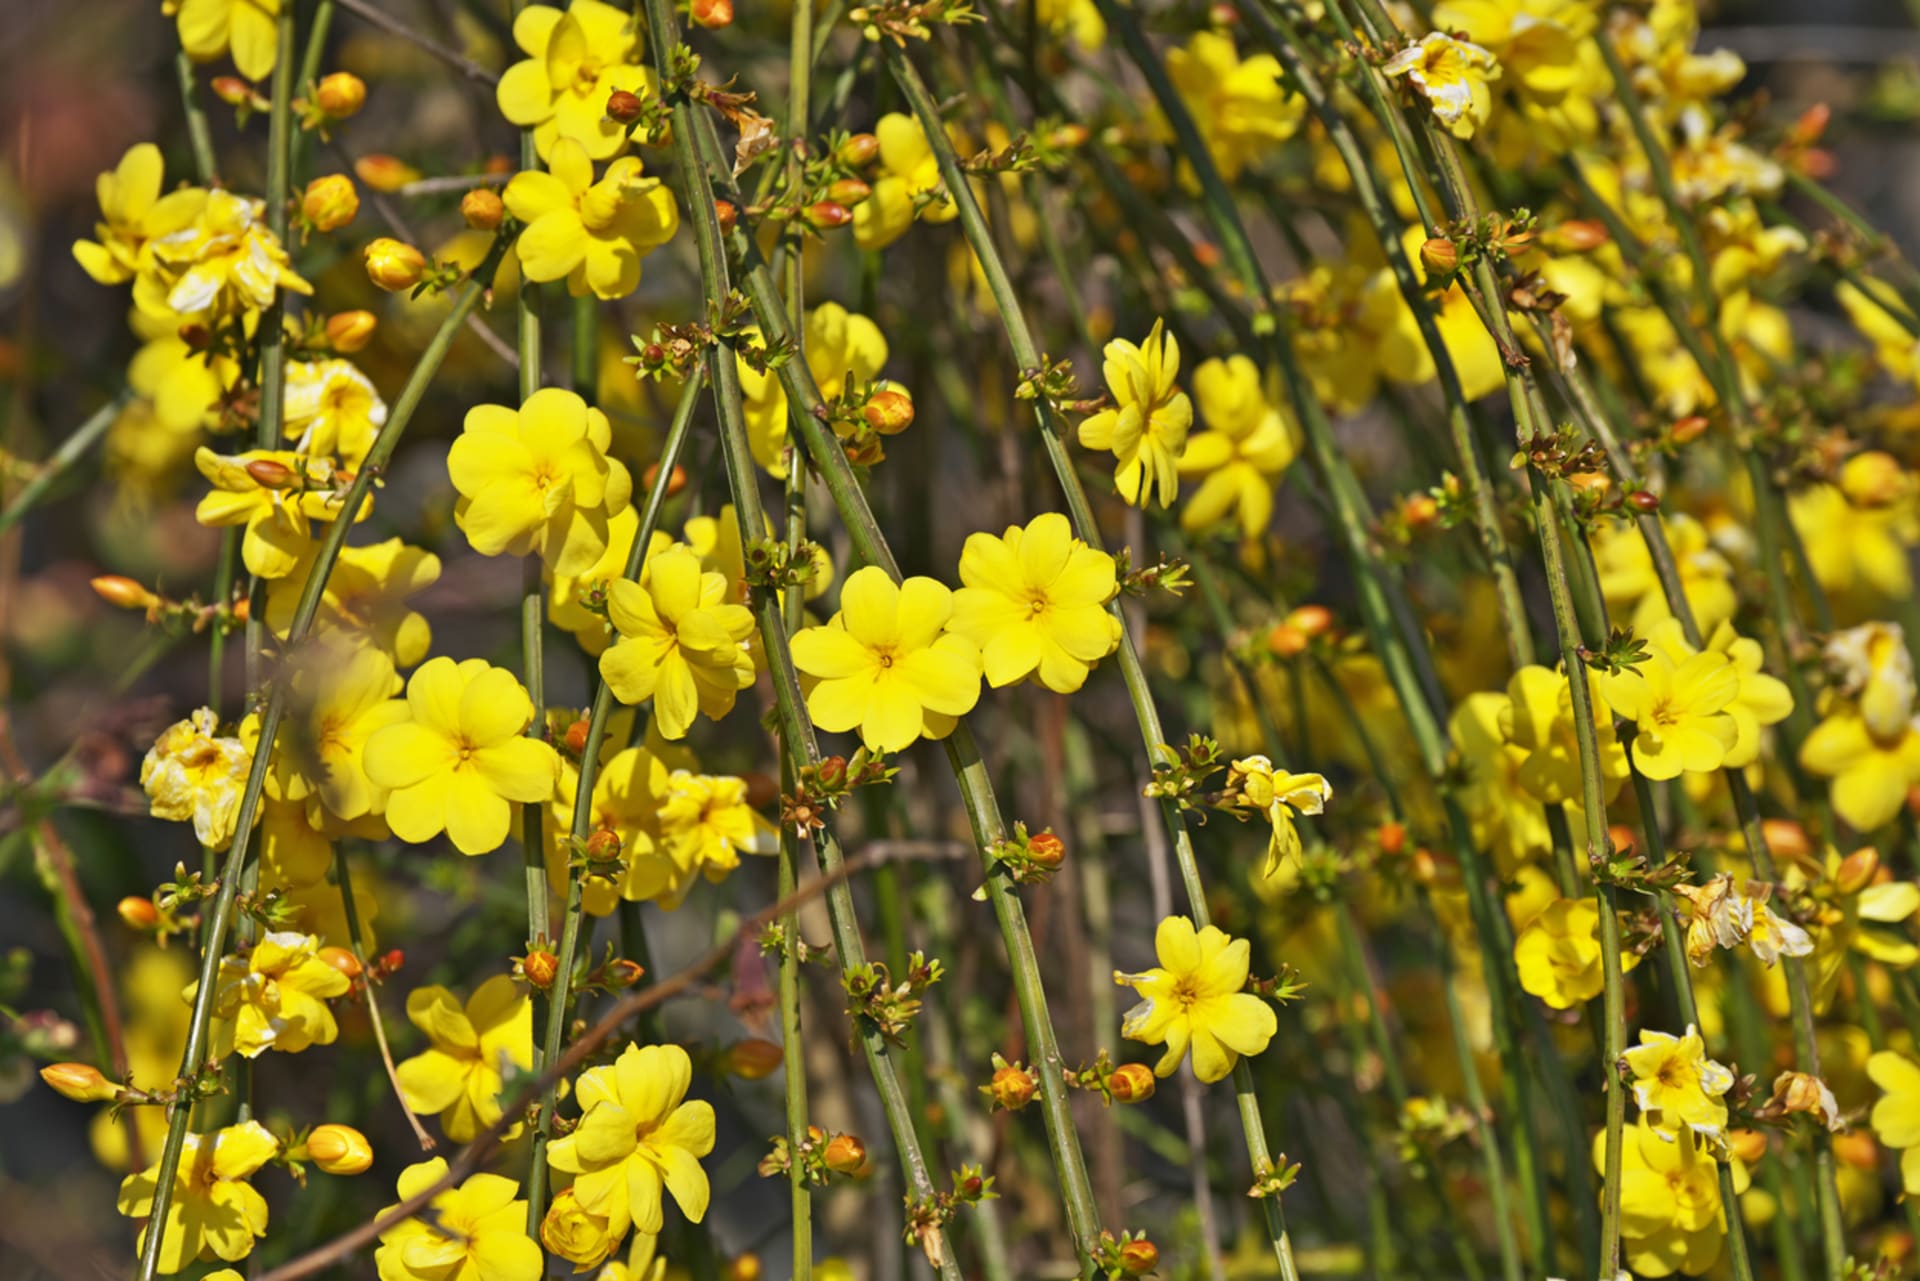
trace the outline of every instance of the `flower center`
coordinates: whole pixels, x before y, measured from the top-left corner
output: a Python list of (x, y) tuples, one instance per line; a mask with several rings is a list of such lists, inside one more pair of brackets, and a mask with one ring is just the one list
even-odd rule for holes
[(480, 747), (463, 734), (455, 736), (454, 741), (456, 755), (455, 770), (469, 765), (477, 755)]
[(1672, 727), (1680, 721), (1680, 713), (1672, 697), (1657, 699), (1649, 709), (1648, 719), (1654, 726)]
[(1181, 1010), (1188, 1011), (1201, 1000), (1197, 979), (1189, 974), (1178, 979), (1174, 985), (1172, 995), (1174, 1000)]
[(1045, 593), (1037, 591), (1031, 594), (1028, 603), (1028, 611), (1030, 618), (1037, 618), (1048, 610), (1049, 602)]

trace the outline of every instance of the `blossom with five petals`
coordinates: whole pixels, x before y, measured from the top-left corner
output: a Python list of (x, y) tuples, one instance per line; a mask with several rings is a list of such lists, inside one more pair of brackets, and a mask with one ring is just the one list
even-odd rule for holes
[(979, 532), (967, 537), (958, 566), (963, 587), (954, 593), (950, 629), (980, 646), (987, 681), (997, 689), (1030, 677), (1057, 693), (1072, 693), (1081, 687), (1094, 665), (1116, 649), (1122, 637), (1121, 622), (1106, 605), (1118, 590), (1114, 558), (1074, 537), (1066, 515), (1046, 512), (1024, 526), (1009, 526), (1002, 536)]
[(642, 258), (672, 238), (680, 217), (672, 193), (658, 178), (643, 177), (641, 160), (631, 156), (616, 159), (596, 183), (586, 148), (570, 137), (553, 144), (548, 171), (522, 170), (511, 179), (502, 195), (507, 210), (527, 225), (516, 241), (516, 252), (526, 279), (537, 282), (566, 280), (570, 294), (612, 300), (630, 295), (639, 284)]
[[(397, 1064), (395, 1074), (407, 1109), (423, 1115), (440, 1114), (442, 1130), (451, 1141), (464, 1144), (500, 1118), (503, 1078), (509, 1069), (525, 1073), (533, 1068), (532, 1009), (529, 994), (506, 975), (496, 975), (483, 982), (463, 1005), (454, 993), (441, 986), (420, 987), (409, 994), (406, 1007), (409, 1020), (429, 1038), (430, 1048)], [(504, 1137), (511, 1138), (519, 1131), (517, 1123)]]
[(511, 65), (500, 78), (495, 99), (508, 122), (531, 130), (539, 156), (551, 161), (558, 140), (574, 141), (593, 160), (610, 160), (627, 144), (627, 128), (607, 115), (608, 98), (617, 90), (645, 98), (652, 95), (655, 81), (651, 70), (639, 64), (641, 45), (639, 28), (629, 11), (595, 0), (574, 0), (565, 11), (547, 4), (530, 4), (520, 10), (513, 23), (513, 39), (528, 57)]
[(702, 1222), (710, 1199), (709, 1179), (698, 1160), (712, 1151), (715, 1135), (713, 1106), (704, 1101), (684, 1101), (692, 1076), (691, 1058), (679, 1046), (629, 1046), (612, 1065), (590, 1069), (579, 1076), (575, 1093), (584, 1111), (574, 1131), (552, 1142), (547, 1155), (553, 1169), (574, 1176), (572, 1190), (583, 1209), (606, 1218), (610, 1237), (618, 1241), (631, 1226), (643, 1233), (657, 1234), (663, 1227), (663, 1192), (670, 1193), (690, 1222)]
[(1162, 507), (1170, 505), (1178, 491), (1177, 465), (1185, 450), (1193, 412), (1188, 396), (1176, 387), (1180, 353), (1177, 340), (1164, 332), (1164, 321), (1158, 320), (1140, 345), (1124, 339), (1111, 340), (1104, 349), (1103, 375), (1116, 407), (1096, 413), (1081, 422), (1077, 435), (1084, 448), (1113, 451), (1117, 461), (1115, 482), (1124, 500), (1142, 508), (1156, 497)]
[[(256, 1238), (266, 1235), (268, 1202), (247, 1180), (278, 1153), (279, 1141), (259, 1122), (249, 1121), (214, 1132), (187, 1134), (175, 1175), (159, 1249), (159, 1273), (172, 1275), (202, 1257), (235, 1262), (250, 1254)], [(150, 1219), (159, 1179), (159, 1164), (124, 1179), (118, 1195), (118, 1212), (134, 1219)], [(153, 1224), (149, 1221), (140, 1238), (141, 1249)]]
[[(491, 1174), (474, 1174), (458, 1185), (436, 1194), (428, 1204), (429, 1217), (406, 1219), (381, 1233), (374, 1260), (380, 1281), (538, 1281), (546, 1267), (541, 1248), (526, 1231), (527, 1201), (515, 1199), (520, 1187), (513, 1179)], [(402, 1203), (436, 1184), (447, 1172), (447, 1161), (439, 1157), (407, 1167), (400, 1175), (395, 1189)]]
[(622, 578), (608, 585), (607, 613), (620, 638), (600, 656), (599, 669), (617, 699), (632, 706), (653, 698), (655, 724), (664, 739), (683, 739), (698, 713), (717, 720), (731, 711), (738, 691), (753, 685), (754, 665), (743, 644), (755, 625), (747, 607), (726, 602), (727, 584), (723, 574), (703, 570), (696, 554), (681, 545), (649, 558), (641, 583)]

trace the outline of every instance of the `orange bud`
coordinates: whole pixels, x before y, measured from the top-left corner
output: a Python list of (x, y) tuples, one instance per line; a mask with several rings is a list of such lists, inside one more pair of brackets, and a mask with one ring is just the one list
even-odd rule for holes
[(1801, 147), (1811, 146), (1823, 136), (1831, 118), (1831, 108), (1826, 103), (1816, 103), (1805, 110), (1790, 129), (1787, 139), (1790, 146)]
[(719, 29), (731, 25), (734, 19), (734, 8), (732, 0), (692, 0), (690, 13), (693, 23), (707, 29)]
[(1796, 821), (1785, 819), (1765, 819), (1762, 823), (1762, 834), (1769, 850), (1777, 856), (1793, 859), (1806, 859), (1811, 855), (1813, 847), (1803, 826)]
[(86, 1064), (74, 1062), (63, 1062), (50, 1065), (40, 1070), (40, 1077), (54, 1090), (72, 1101), (85, 1103), (109, 1101), (118, 1097), (125, 1091), (123, 1087), (109, 1080), (96, 1068)]
[(499, 227), (505, 215), (503, 200), (497, 191), (487, 187), (477, 187), (465, 193), (460, 204), (460, 212), (467, 225), (475, 230), (492, 231)]
[(1151, 1274), (1157, 1267), (1159, 1256), (1157, 1248), (1148, 1240), (1142, 1238), (1128, 1242), (1121, 1247), (1119, 1253), (1120, 1268), (1125, 1275), (1136, 1277)]
[(230, 612), (233, 619), (243, 623), (249, 619), (251, 606), (249, 599), (242, 599), (235, 602), (231, 607)]
[(254, 482), (264, 488), (278, 490), (291, 488), (298, 483), (299, 476), (293, 469), (273, 459), (267, 458), (256, 458), (245, 463), (245, 471)]
[(1638, 511), (1644, 513), (1651, 513), (1658, 510), (1660, 503), (1659, 497), (1650, 491), (1643, 489), (1638, 489), (1627, 495), (1627, 503)]
[(828, 186), (825, 193), (827, 199), (849, 208), (856, 207), (871, 196), (871, 187), (867, 183), (855, 178), (839, 179)]
[(1196, 261), (1204, 267), (1210, 268), (1218, 265), (1222, 257), (1221, 252), (1218, 247), (1207, 241), (1197, 240), (1192, 243), (1192, 250)]
[(1768, 1141), (1765, 1132), (1754, 1130), (1730, 1130), (1727, 1134), (1728, 1145), (1732, 1156), (1749, 1164), (1755, 1163), (1763, 1157), (1767, 1151)]
[(1074, 149), (1085, 145), (1091, 133), (1084, 124), (1071, 123), (1055, 128), (1046, 139), (1051, 146), (1061, 149)]
[(1405, 848), (1407, 832), (1404, 825), (1396, 821), (1389, 821), (1382, 824), (1378, 830), (1377, 839), (1381, 853), (1390, 857), (1399, 855)]
[(321, 949), (316, 953), (317, 958), (334, 970), (350, 978), (358, 978), (363, 972), (363, 968), (358, 960), (350, 950), (337, 946), (329, 946)]
[(850, 136), (841, 146), (836, 155), (841, 163), (851, 168), (861, 168), (871, 163), (879, 155), (879, 141), (873, 133), (859, 133)]
[(912, 399), (904, 390), (886, 388), (872, 394), (862, 412), (864, 419), (871, 428), (882, 435), (895, 435), (904, 431), (914, 422), (915, 410)]
[(1122, 1103), (1138, 1103), (1151, 1098), (1156, 1091), (1157, 1081), (1154, 1072), (1144, 1064), (1128, 1063), (1116, 1067), (1107, 1079), (1107, 1086), (1115, 1100)]
[(337, 1124), (322, 1124), (309, 1133), (306, 1144), (308, 1155), (322, 1171), (337, 1175), (356, 1175), (370, 1168), (374, 1156), (365, 1134), (349, 1126)]
[(542, 990), (550, 988), (557, 976), (558, 964), (557, 957), (551, 952), (537, 949), (529, 952), (523, 959), (521, 967), (523, 975), (531, 985)]
[(801, 218), (808, 226), (818, 231), (834, 230), (847, 225), (852, 221), (852, 214), (845, 206), (830, 200), (823, 200), (813, 204), (803, 211)]
[(723, 1069), (731, 1074), (750, 1080), (763, 1079), (782, 1067), (784, 1060), (782, 1047), (764, 1039), (750, 1038), (730, 1045), (722, 1058)]
[(1613, 824), (1608, 827), (1607, 832), (1609, 839), (1615, 848), (1628, 853), (1635, 851), (1638, 847), (1636, 834), (1633, 829), (1623, 824)]
[(1582, 252), (1591, 250), (1610, 242), (1610, 233), (1604, 224), (1595, 220), (1576, 219), (1562, 222), (1543, 237), (1548, 247), (1560, 252)]
[(760, 1281), (764, 1274), (763, 1266), (757, 1253), (748, 1252), (731, 1260), (723, 1271), (723, 1281)]
[(827, 1168), (838, 1173), (851, 1175), (859, 1171), (866, 1162), (866, 1150), (863, 1142), (856, 1135), (837, 1134), (827, 1143), (823, 1156), (823, 1161)]
[(257, 105), (260, 96), (249, 81), (237, 76), (215, 76), (210, 82), (210, 87), (215, 96), (229, 106)]
[(1438, 503), (1428, 494), (1415, 494), (1407, 497), (1402, 504), (1402, 515), (1409, 527), (1416, 530), (1423, 529), (1432, 525), (1438, 517), (1439, 512)]
[(1420, 246), (1419, 255), (1424, 266), (1431, 272), (1437, 274), (1448, 274), (1457, 269), (1459, 262), (1458, 247), (1448, 238), (1429, 238)]
[(389, 292), (404, 291), (419, 283), (427, 271), (428, 259), (417, 248), (392, 238), (380, 237), (369, 243), (364, 252), (367, 275), (375, 285)]
[(1046, 868), (1057, 868), (1065, 861), (1066, 847), (1060, 837), (1050, 831), (1044, 831), (1029, 838), (1028, 845), (1028, 853), (1032, 862)]
[(728, 200), (715, 200), (715, 209), (716, 219), (723, 234), (730, 234), (736, 226), (738, 221), (738, 211), (736, 206)]
[(422, 177), (419, 170), (394, 156), (387, 154), (370, 154), (358, 158), (354, 164), (355, 174), (364, 183), (376, 191), (390, 193)]
[(619, 835), (610, 829), (602, 827), (594, 830), (587, 838), (585, 844), (585, 855), (591, 861), (604, 863), (618, 858), (623, 847), (623, 842)]
[(1266, 642), (1269, 651), (1281, 658), (1296, 658), (1309, 647), (1310, 639), (1304, 632), (1289, 623), (1283, 622), (1274, 626), (1267, 635)]
[(161, 603), (156, 595), (132, 579), (116, 575), (106, 575), (93, 578), (90, 585), (101, 598), (118, 607), (130, 609), (149, 609)]
[(1867, 846), (1855, 851), (1842, 860), (1834, 877), (1835, 886), (1843, 895), (1853, 895), (1872, 884), (1880, 868), (1880, 857), (1875, 847)]
[(1863, 1129), (1857, 1129), (1846, 1133), (1834, 1134), (1831, 1140), (1833, 1153), (1842, 1162), (1856, 1169), (1871, 1170), (1877, 1168), (1879, 1149), (1871, 1132)]
[(617, 123), (625, 125), (632, 124), (638, 120), (644, 109), (644, 102), (638, 95), (624, 90), (615, 90), (609, 95), (606, 107), (606, 115)]
[(359, 197), (351, 179), (343, 174), (331, 174), (315, 178), (306, 187), (301, 200), (301, 214), (315, 230), (324, 233), (334, 231), (351, 223), (358, 214)]
[(1675, 422), (1670, 429), (1670, 436), (1676, 444), (1686, 444), (1705, 434), (1709, 426), (1708, 419), (1699, 415), (1690, 415)]
[(328, 318), (325, 329), (329, 345), (335, 351), (345, 355), (360, 351), (368, 344), (377, 325), (377, 320), (373, 313), (363, 310), (353, 310), (334, 314)]
[(1009, 1065), (998, 1068), (991, 1079), (988, 1089), (995, 1104), (1008, 1111), (1017, 1111), (1030, 1103), (1037, 1093), (1037, 1081), (1030, 1070)]
[(1323, 606), (1310, 604), (1299, 607), (1290, 612), (1285, 621), (1310, 637), (1318, 637), (1327, 633), (1333, 626), (1334, 618), (1330, 610)]
[(1611, 479), (1605, 473), (1594, 471), (1584, 471), (1571, 474), (1567, 478), (1568, 484), (1577, 491), (1604, 494), (1611, 486)]
[(144, 932), (157, 927), (160, 919), (158, 908), (149, 897), (129, 896), (121, 899), (116, 906), (116, 911), (123, 923), (133, 930)]
[[(683, 466), (676, 465), (669, 476), (664, 497), (672, 498), (685, 488), (687, 481), (687, 472)], [(643, 475), (643, 488), (650, 493), (659, 476), (659, 462), (648, 466)]]
[(315, 89), (314, 99), (317, 106), (330, 117), (337, 120), (348, 118), (358, 113), (364, 105), (367, 92), (366, 84), (356, 75), (346, 72), (337, 72), (328, 75), (319, 81)]
[(570, 723), (563, 736), (562, 743), (568, 753), (577, 757), (585, 752), (590, 732), (590, 722), (584, 717)]

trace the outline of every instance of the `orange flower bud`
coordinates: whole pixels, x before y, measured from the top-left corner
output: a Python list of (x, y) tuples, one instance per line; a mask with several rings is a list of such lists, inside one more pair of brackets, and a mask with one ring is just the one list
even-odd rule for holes
[(734, 1043), (728, 1048), (722, 1058), (723, 1069), (731, 1074), (750, 1080), (763, 1079), (782, 1067), (784, 1060), (782, 1048), (778, 1045), (760, 1038), (751, 1038)]
[(349, 354), (360, 351), (368, 344), (377, 325), (377, 320), (373, 313), (363, 310), (353, 310), (334, 314), (328, 318), (325, 329), (329, 345), (336, 353)]
[(1834, 1134), (1831, 1140), (1833, 1153), (1843, 1163), (1860, 1170), (1872, 1170), (1877, 1168), (1879, 1149), (1871, 1132), (1864, 1129), (1857, 1129), (1846, 1133)]
[(690, 13), (693, 23), (707, 29), (718, 29), (730, 26), (734, 19), (734, 8), (732, 0), (692, 0)]
[(316, 955), (318, 959), (333, 969), (351, 979), (359, 977), (363, 972), (363, 968), (358, 960), (350, 950), (337, 946), (330, 946), (320, 949)]
[(354, 166), (356, 176), (365, 184), (376, 191), (390, 193), (422, 177), (419, 170), (394, 156), (386, 154), (369, 154), (356, 159)]
[(255, 483), (267, 489), (282, 490), (295, 486), (300, 478), (293, 469), (273, 459), (260, 458), (251, 460), (245, 464), (245, 471)]
[(850, 1175), (859, 1171), (866, 1163), (866, 1151), (863, 1141), (853, 1134), (837, 1134), (827, 1143), (823, 1156), (823, 1161), (827, 1168), (838, 1173)]
[(608, 862), (619, 857), (624, 844), (618, 834), (607, 828), (603, 827), (595, 829), (587, 838), (585, 844), (585, 853), (588, 859), (595, 862)]
[(1731, 1156), (1750, 1164), (1755, 1163), (1766, 1154), (1768, 1142), (1765, 1132), (1754, 1130), (1731, 1130), (1726, 1133)]
[(86, 1103), (111, 1101), (124, 1092), (125, 1088), (109, 1080), (94, 1066), (76, 1062), (63, 1062), (50, 1065), (40, 1070), (41, 1078), (54, 1090), (72, 1101)]
[(161, 603), (160, 598), (132, 579), (116, 575), (93, 577), (90, 586), (101, 598), (118, 607), (130, 609), (149, 609)]
[(882, 435), (896, 435), (906, 430), (914, 422), (915, 410), (911, 397), (904, 391), (892, 388), (886, 388), (872, 394), (862, 412), (864, 419), (871, 428)]
[(1128, 1063), (1116, 1067), (1107, 1079), (1107, 1086), (1115, 1100), (1122, 1103), (1138, 1103), (1151, 1098), (1156, 1091), (1157, 1081), (1154, 1072), (1144, 1064)]
[(1595, 220), (1574, 219), (1563, 222), (1544, 235), (1543, 239), (1548, 247), (1560, 252), (1582, 252), (1591, 250), (1610, 242), (1610, 233), (1604, 224)]
[(1643, 489), (1638, 489), (1627, 495), (1627, 503), (1638, 511), (1644, 513), (1651, 513), (1658, 510), (1660, 503), (1659, 497), (1650, 491)]
[(1842, 860), (1834, 878), (1836, 888), (1844, 895), (1853, 895), (1872, 884), (1880, 868), (1880, 856), (1874, 847), (1868, 846), (1855, 851)]
[(1571, 474), (1567, 478), (1568, 484), (1577, 491), (1604, 494), (1611, 486), (1611, 479), (1605, 473), (1594, 471), (1585, 471)]
[(250, 618), (250, 600), (242, 599), (235, 602), (231, 607), (230, 613), (233, 619), (243, 623)]
[(1675, 422), (1670, 429), (1670, 436), (1676, 444), (1686, 444), (1704, 435), (1709, 426), (1708, 419), (1699, 415), (1690, 415)]
[(1409, 527), (1416, 530), (1424, 529), (1432, 525), (1438, 517), (1439, 512), (1438, 503), (1428, 494), (1415, 494), (1407, 497), (1402, 506), (1403, 516)]
[(1334, 620), (1332, 613), (1323, 606), (1310, 604), (1299, 607), (1290, 612), (1285, 621), (1309, 637), (1319, 637), (1329, 632), (1333, 626)]
[(322, 1124), (309, 1133), (306, 1145), (308, 1155), (318, 1167), (326, 1173), (338, 1175), (356, 1175), (370, 1168), (374, 1156), (365, 1134), (349, 1126), (337, 1124)]
[(1159, 1256), (1157, 1248), (1148, 1240), (1142, 1238), (1125, 1243), (1119, 1250), (1120, 1269), (1125, 1275), (1136, 1277), (1151, 1274), (1157, 1267)]
[(1028, 855), (1033, 863), (1046, 868), (1057, 868), (1065, 861), (1066, 847), (1060, 837), (1050, 831), (1044, 831), (1030, 837), (1028, 843)]
[(738, 221), (738, 211), (735, 205), (729, 201), (721, 199), (715, 201), (715, 212), (717, 222), (723, 234), (730, 234), (736, 226)]
[(151, 930), (159, 924), (160, 918), (158, 908), (149, 897), (129, 896), (121, 899), (116, 906), (117, 913), (125, 925), (134, 930), (142, 932)]
[(590, 732), (590, 721), (584, 717), (570, 723), (562, 737), (562, 745), (569, 754), (577, 757), (585, 752)]
[(550, 988), (557, 976), (558, 964), (557, 957), (551, 952), (537, 949), (529, 952), (523, 959), (521, 967), (523, 975), (531, 985), (542, 990)]
[[(687, 474), (684, 467), (676, 465), (668, 478), (667, 487), (664, 497), (672, 498), (685, 488), (687, 481)], [(648, 467), (643, 474), (643, 488), (650, 492), (658, 477), (660, 464), (656, 462)]]
[(748, 1252), (730, 1261), (723, 1272), (723, 1281), (759, 1281), (765, 1273), (758, 1254)]
[(1613, 824), (1608, 827), (1607, 832), (1609, 839), (1615, 848), (1628, 853), (1634, 852), (1638, 847), (1636, 834), (1632, 828), (1623, 824)]
[(865, 182), (854, 178), (839, 179), (828, 186), (825, 193), (827, 199), (849, 208), (856, 207), (871, 196), (871, 186)]
[(849, 137), (838, 150), (837, 157), (841, 163), (851, 168), (861, 168), (871, 163), (879, 155), (879, 141), (873, 133), (858, 133)]
[(1810, 857), (1813, 848), (1804, 827), (1796, 821), (1785, 819), (1765, 819), (1762, 823), (1762, 835), (1770, 851), (1779, 857), (1800, 860)]
[(391, 292), (404, 291), (419, 283), (428, 268), (428, 260), (417, 248), (395, 239), (383, 237), (376, 239), (367, 245), (364, 254), (367, 273), (371, 281), (381, 289)]
[(334, 72), (320, 80), (315, 89), (314, 99), (317, 106), (334, 120), (346, 119), (358, 113), (364, 105), (367, 92), (366, 84), (356, 75), (346, 72)]
[(492, 231), (498, 228), (506, 213), (500, 194), (489, 187), (477, 187), (465, 193), (460, 204), (460, 212), (467, 225), (471, 228), (483, 231)]
[(606, 106), (606, 115), (616, 123), (627, 125), (635, 123), (643, 112), (644, 102), (638, 95), (624, 90), (615, 90), (610, 93)]
[(1378, 830), (1377, 839), (1381, 853), (1390, 857), (1399, 855), (1405, 848), (1407, 832), (1404, 825), (1396, 821), (1389, 821), (1382, 824)]
[(304, 218), (317, 231), (324, 233), (334, 231), (351, 223), (358, 214), (359, 197), (351, 179), (343, 174), (331, 174), (316, 178), (308, 184), (302, 196), (301, 211)]
[(1831, 118), (1831, 108), (1826, 103), (1816, 103), (1805, 110), (1790, 129), (1787, 138), (1788, 144), (1795, 147), (1807, 147), (1818, 141), (1824, 134)]
[(1457, 246), (1448, 238), (1428, 238), (1420, 247), (1419, 256), (1427, 270), (1435, 274), (1448, 274), (1457, 269), (1459, 261)]
[(229, 106), (238, 107), (256, 104), (260, 96), (249, 81), (237, 76), (215, 76), (210, 82), (210, 87), (215, 96)]
[(1037, 1081), (1030, 1070), (1009, 1065), (997, 1069), (991, 1079), (988, 1090), (995, 1104), (1008, 1111), (1017, 1111), (1032, 1101), (1037, 1092)]
[(1294, 658), (1305, 652), (1311, 639), (1298, 628), (1289, 623), (1283, 622), (1274, 626), (1267, 635), (1266, 642), (1269, 651), (1281, 658)]
[(1195, 258), (1202, 266), (1210, 268), (1219, 265), (1222, 257), (1221, 252), (1218, 247), (1209, 242), (1201, 240), (1195, 240), (1192, 245), (1192, 250)]
[(825, 231), (847, 226), (852, 220), (852, 214), (845, 206), (830, 200), (822, 200), (808, 207), (801, 215), (802, 221), (815, 230)]

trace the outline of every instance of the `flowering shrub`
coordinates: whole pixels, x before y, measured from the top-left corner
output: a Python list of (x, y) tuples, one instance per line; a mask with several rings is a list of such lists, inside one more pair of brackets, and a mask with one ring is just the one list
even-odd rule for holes
[[(1701, 37), (1692, 0), (1121, 4), (1116, 0), (906, 0), (749, 10), (728, 0), (445, 6), (334, 0), (176, 0), (177, 114), (113, 110), (151, 136), (113, 150), (72, 233), (0, 184), (0, 287), (35, 271), (116, 317), (109, 337), (6, 348), (12, 403), (0, 466), (0, 596), (10, 610), (0, 869), (19, 869), (21, 948), (0, 965), (0, 1097), (89, 1143), (120, 1189), (86, 1234), (139, 1279), (377, 1275), (384, 1281), (806, 1277), (1731, 1276), (1737, 1281), (1913, 1275), (1920, 1189), (1920, 743), (1912, 553), (1920, 538), (1920, 274), (1846, 200), (1824, 106), (1790, 115)], [(42, 1157), (9, 1149), (0, 1205), (30, 1195)], [(59, 1204), (105, 1208), (112, 1185), (78, 1179)], [(63, 438), (35, 436), (40, 403), (81, 417)]]

